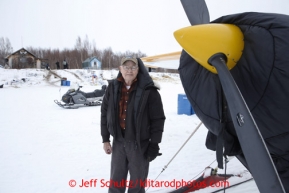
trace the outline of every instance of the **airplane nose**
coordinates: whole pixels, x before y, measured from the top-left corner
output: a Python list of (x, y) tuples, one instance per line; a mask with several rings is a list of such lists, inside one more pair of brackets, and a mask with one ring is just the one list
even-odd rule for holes
[(240, 28), (235, 25), (229, 24), (203, 24), (199, 25), (196, 25), (180, 29), (174, 32), (174, 37), (184, 50), (200, 64), (207, 69), (212, 72), (216, 74), (217, 72), (216, 68), (208, 63), (208, 59), (213, 55), (217, 53), (224, 53), (227, 57), (227, 65), (229, 70), (233, 68), (237, 63), (241, 56), (244, 48), (244, 36)]

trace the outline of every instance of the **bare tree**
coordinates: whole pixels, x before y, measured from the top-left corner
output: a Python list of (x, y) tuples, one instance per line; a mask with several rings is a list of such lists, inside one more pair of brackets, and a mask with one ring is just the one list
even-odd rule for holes
[(111, 47), (104, 49), (102, 56), (102, 69), (111, 69), (111, 68), (113, 65), (111, 58), (113, 57), (113, 53)]
[(4, 66), (5, 61), (5, 57), (12, 53), (13, 52), (13, 48), (12, 47), (9, 39), (7, 38), (4, 39), (3, 37), (1, 38), (0, 39), (0, 64), (3, 64)]
[(91, 56), (92, 52), (92, 47), (90, 43), (87, 34), (83, 43), (83, 48), (84, 52), (86, 55), (86, 57)]
[(82, 54), (82, 48), (83, 50), (82, 45), (82, 41), (79, 35), (76, 40), (75, 49), (77, 50), (77, 54), (79, 54), (80, 58), (80, 62), (84, 61)]

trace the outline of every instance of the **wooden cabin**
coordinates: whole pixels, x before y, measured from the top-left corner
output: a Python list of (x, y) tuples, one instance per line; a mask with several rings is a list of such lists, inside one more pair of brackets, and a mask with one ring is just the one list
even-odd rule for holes
[(42, 59), (37, 57), (24, 48), (22, 48), (18, 50), (9, 55), (5, 58), (7, 62), (9, 67), (13, 69), (34, 68), (38, 68), (39, 69), (43, 67), (47, 61), (47, 59)]

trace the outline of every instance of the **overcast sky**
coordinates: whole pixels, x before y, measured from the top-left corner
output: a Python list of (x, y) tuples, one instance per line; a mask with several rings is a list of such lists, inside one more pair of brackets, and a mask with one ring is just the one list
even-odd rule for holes
[[(9, 38), (14, 51), (24, 47), (32, 46), (38, 48), (64, 49), (65, 48), (73, 49), (78, 35), (84, 40), (87, 35), (91, 43), (94, 41), (97, 48), (102, 49), (111, 47), (114, 52), (124, 52), (128, 50), (136, 52), (140, 51), (149, 55), (163, 54), (169, 52), (180, 51), (181, 48), (173, 37), (173, 31), (190, 25), (184, 12), (180, 0), (0, 0), (0, 37)], [(281, 13), (289, 15), (289, 0), (206, 0), (210, 15), (211, 21), (221, 16), (229, 14), (251, 11)]]

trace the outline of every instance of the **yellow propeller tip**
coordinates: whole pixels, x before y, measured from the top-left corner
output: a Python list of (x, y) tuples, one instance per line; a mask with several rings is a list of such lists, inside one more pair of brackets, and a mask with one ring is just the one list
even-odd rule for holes
[(242, 31), (236, 25), (228, 24), (202, 24), (200, 25), (196, 25), (180, 29), (174, 32), (174, 36), (183, 49), (200, 64), (207, 69), (213, 73), (217, 73), (216, 68), (212, 66), (208, 63), (208, 59), (213, 55), (217, 53), (224, 53), (228, 59), (227, 64), (229, 71), (236, 65), (240, 58), (242, 54), (242, 50), (244, 49), (244, 37)]

